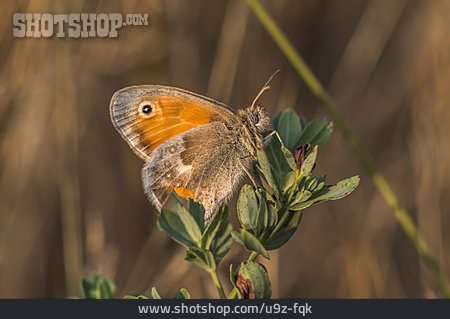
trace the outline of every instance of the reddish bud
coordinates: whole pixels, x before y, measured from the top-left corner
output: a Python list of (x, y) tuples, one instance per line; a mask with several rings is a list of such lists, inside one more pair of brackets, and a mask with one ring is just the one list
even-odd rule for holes
[(300, 169), (304, 161), (305, 161), (306, 153), (309, 147), (309, 144), (305, 144), (300, 147), (296, 149), (294, 153), (294, 157), (296, 162), (297, 168)]
[(247, 279), (243, 276), (238, 274), (236, 282), (236, 286), (239, 290), (241, 294), (243, 299), (254, 299), (254, 293), (251, 280)]

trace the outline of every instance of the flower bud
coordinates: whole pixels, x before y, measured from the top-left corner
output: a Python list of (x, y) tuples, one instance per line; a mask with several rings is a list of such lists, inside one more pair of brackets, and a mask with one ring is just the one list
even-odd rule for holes
[(237, 274), (235, 283), (236, 287), (239, 291), (242, 299), (266, 299), (271, 297), (271, 284), (266, 270), (261, 264), (254, 262), (248, 262), (246, 263), (241, 263)]
[(297, 167), (297, 169), (300, 169), (305, 159), (306, 153), (309, 147), (309, 144), (305, 144), (295, 150), (294, 155), (295, 160)]

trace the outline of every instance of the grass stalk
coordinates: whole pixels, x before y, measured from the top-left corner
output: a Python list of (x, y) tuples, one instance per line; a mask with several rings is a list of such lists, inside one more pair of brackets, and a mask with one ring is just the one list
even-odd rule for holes
[(393, 212), (396, 219), (414, 247), (418, 255), (433, 276), (439, 286), (441, 292), (444, 297), (450, 298), (450, 288), (445, 278), (445, 275), (436, 259), (431, 254), (425, 242), (420, 235), (414, 223), (404, 207), (401, 204), (398, 197), (384, 176), (378, 169), (369, 153), (366, 150), (359, 138), (351, 129), (337, 108), (334, 102), (317, 78), (284, 34), (280, 28), (268, 13), (261, 5), (258, 0), (246, 0), (253, 13), (285, 55), (306, 85), (321, 103), (346, 141), (354, 151), (364, 168), (370, 176), (373, 183), (379, 192)]

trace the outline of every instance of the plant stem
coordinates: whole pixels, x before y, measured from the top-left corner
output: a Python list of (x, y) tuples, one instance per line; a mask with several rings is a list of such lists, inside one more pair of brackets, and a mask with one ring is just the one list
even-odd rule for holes
[[(249, 256), (247, 260), (247, 262), (255, 261), (258, 256), (258, 253), (254, 251), (252, 251), (252, 252)], [(227, 298), (228, 299), (232, 299), (236, 298), (238, 290), (237, 292), (237, 290), (235, 286), (229, 294)]]
[(248, 256), (247, 262), (250, 262), (255, 261), (259, 254), (257, 252), (253, 251), (252, 252), (249, 257)]
[(212, 279), (218, 292), (220, 299), (226, 299), (226, 296), (222, 285), (219, 278), (216, 270), (210, 272)]
[(357, 136), (351, 129), (337, 108), (333, 100), (325, 90), (322, 85), (272, 18), (260, 4), (258, 0), (247, 0), (248, 5), (264, 27), (288, 59), (300, 77), (311, 91), (322, 104), (347, 142), (355, 152), (361, 163), (371, 177), (373, 183), (394, 213), (394, 215), (401, 227), (415, 248), (417, 253), (437, 282), (444, 297), (450, 298), (450, 288), (445, 279), (445, 276), (437, 261), (431, 254), (425, 242), (420, 235), (414, 223), (404, 207), (403, 208), (396, 194), (386, 179), (376, 166), (372, 158), (366, 150)]

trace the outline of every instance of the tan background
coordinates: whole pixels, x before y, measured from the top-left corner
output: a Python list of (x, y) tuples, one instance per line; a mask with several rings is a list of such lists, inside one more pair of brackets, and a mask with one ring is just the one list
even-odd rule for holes
[[(183, 260), (183, 250), (155, 227), (156, 214), (142, 193), (140, 182), (141, 162), (114, 130), (109, 120), (108, 105), (113, 92), (125, 86), (148, 83), (177, 86), (216, 98), (235, 107), (248, 105), (270, 74), (278, 68), (281, 72), (262, 101), (272, 114), (290, 106), (308, 119), (324, 116), (324, 112), (243, 1), (37, 1), (1, 1), (0, 14), (0, 297), (62, 297), (78, 294), (79, 277), (97, 271), (114, 278), (121, 293), (147, 293), (155, 285), (163, 296), (171, 297), (179, 287), (186, 287), (194, 297), (217, 296), (207, 274)], [(421, 232), (450, 277), (450, 173), (449, 168), (450, 104), (450, 2), (446, 0), (391, 0), (283, 1), (263, 2), (336, 100), (340, 110), (360, 137), (416, 221)], [(361, 186), (348, 198), (308, 209), (296, 236), (277, 253), (273, 253), (269, 269), (276, 297), (438, 297), (434, 286), (393, 216), (339, 133), (335, 131), (330, 142), (319, 154), (317, 173), (326, 173), (332, 182), (357, 173), (362, 177)], [(12, 38), (12, 15), (17, 12), (40, 13), (149, 13), (150, 26), (122, 27), (118, 39)], [(225, 281), (228, 263), (244, 260), (246, 252), (236, 246), (222, 266), (221, 275)]]

